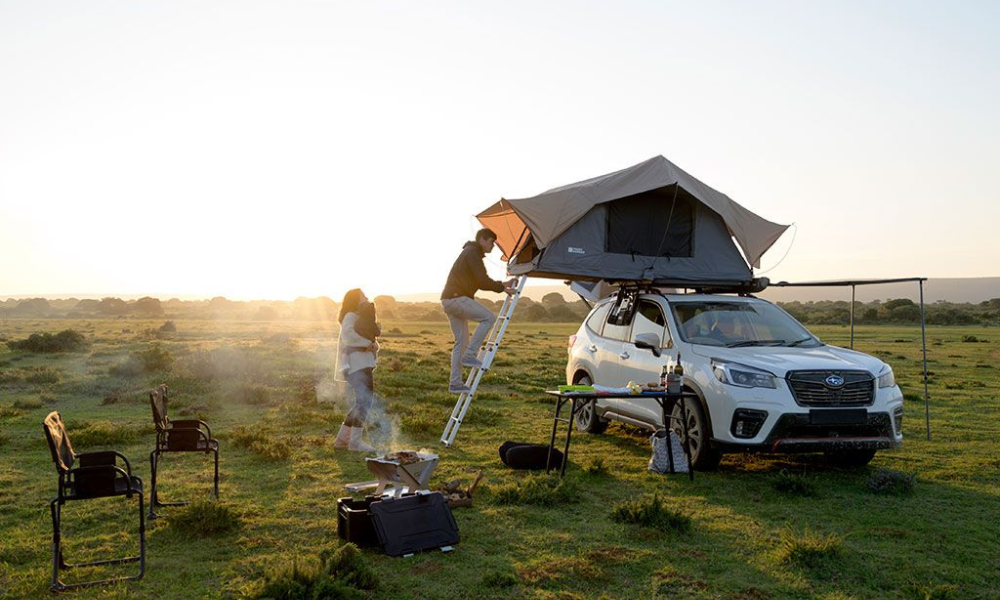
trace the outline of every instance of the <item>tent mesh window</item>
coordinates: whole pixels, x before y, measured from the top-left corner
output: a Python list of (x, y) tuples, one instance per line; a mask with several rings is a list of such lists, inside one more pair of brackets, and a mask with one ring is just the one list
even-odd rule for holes
[(675, 185), (639, 194), (608, 202), (607, 237), (607, 251), (613, 253), (658, 257), (692, 257), (692, 231), (694, 223), (694, 205), (687, 193)]

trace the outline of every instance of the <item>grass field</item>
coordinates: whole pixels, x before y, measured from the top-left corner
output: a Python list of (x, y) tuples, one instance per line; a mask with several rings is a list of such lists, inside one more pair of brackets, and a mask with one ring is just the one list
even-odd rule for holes
[[(614, 424), (604, 436), (576, 435), (566, 479), (560, 483), (503, 467), (495, 450), (505, 440), (546, 441), (551, 425), (551, 399), (541, 391), (563, 382), (567, 339), (575, 324), (513, 324), (452, 449), (437, 441), (456, 398), (445, 393), (451, 336), (445, 323), (386, 323), (375, 389), (384, 400), (371, 440), (384, 449), (430, 449), (442, 456), (432, 485), (485, 472), (473, 507), (454, 510), (463, 538), (453, 553), (431, 552), (400, 560), (364, 549), (362, 562), (378, 576), (376, 588), (356, 593), (363, 598), (509, 598), (550, 599), (714, 598), (736, 600), (794, 599), (1000, 599), (1000, 330), (988, 328), (929, 328), (928, 333), (932, 437), (925, 437), (919, 327), (859, 328), (855, 347), (890, 362), (907, 397), (902, 450), (881, 453), (863, 470), (837, 470), (812, 457), (728, 455), (717, 472), (665, 477), (646, 471), (650, 448), (646, 434)], [(162, 340), (152, 334), (163, 321), (6, 319), (0, 326), (0, 339), (20, 340), (35, 332), (80, 331), (91, 343), (84, 352), (47, 355), (0, 350), (0, 598), (47, 597), (51, 558), (49, 504), (58, 482), (40, 425), (48, 411), (60, 410), (77, 452), (113, 447), (130, 457), (133, 469), (149, 486), (149, 455), (154, 440), (147, 391), (162, 381), (171, 387), (171, 416), (205, 419), (221, 442), (221, 501), (210, 504), (211, 461), (203, 455), (169, 455), (160, 470), (160, 496), (198, 500), (191, 508), (163, 509), (164, 517), (147, 524), (148, 568), (143, 581), (73, 591), (73, 598), (252, 598), (268, 580), (289, 580), (288, 571), (316, 569), (321, 551), (341, 545), (336, 533), (336, 503), (345, 483), (371, 479), (360, 455), (333, 449), (331, 440), (346, 410), (344, 393), (332, 379), (335, 325), (307, 322), (176, 321), (177, 332)], [(78, 559), (134, 551), (134, 504), (119, 498), (68, 504), (63, 515), (68, 555)], [(848, 328), (827, 326), (813, 328), (825, 342), (847, 346)], [(110, 569), (66, 574), (65, 580), (128, 571)]]

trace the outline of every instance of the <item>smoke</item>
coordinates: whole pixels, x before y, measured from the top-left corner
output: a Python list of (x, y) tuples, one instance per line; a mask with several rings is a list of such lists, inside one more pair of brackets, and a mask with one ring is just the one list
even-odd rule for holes
[[(406, 449), (410, 449), (403, 433), (399, 418), (387, 411), (388, 401), (376, 391), (374, 395), (372, 404), (365, 419), (366, 441), (377, 449), (380, 454)], [(316, 396), (318, 402), (333, 404), (335, 410), (345, 415), (354, 407), (355, 397), (353, 389), (345, 382), (335, 380), (332, 375), (327, 375), (316, 384)]]

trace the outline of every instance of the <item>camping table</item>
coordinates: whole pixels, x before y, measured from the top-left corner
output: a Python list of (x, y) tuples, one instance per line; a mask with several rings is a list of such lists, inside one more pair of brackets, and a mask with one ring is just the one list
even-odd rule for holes
[[(552, 451), (555, 447), (555, 439), (559, 423), (563, 422), (567, 423), (567, 428), (560, 477), (564, 476), (567, 462), (575, 415), (589, 403), (593, 403), (600, 398), (646, 398), (656, 401), (661, 409), (664, 429), (670, 421), (678, 418), (670, 415), (675, 405), (680, 402), (681, 412), (679, 419), (682, 421), (685, 454), (688, 460), (688, 469), (690, 480), (694, 479), (694, 470), (691, 457), (686, 403), (679, 401), (688, 398), (694, 399), (699, 396), (691, 392), (671, 393), (664, 391), (644, 391), (638, 394), (607, 392), (590, 392), (547, 390), (545, 393), (556, 397), (556, 402), (546, 468), (547, 474), (551, 469)], [(570, 414), (567, 418), (560, 418), (561, 410), (568, 401), (571, 405)], [(669, 461), (673, 466), (673, 452), (668, 435), (667, 448)]]

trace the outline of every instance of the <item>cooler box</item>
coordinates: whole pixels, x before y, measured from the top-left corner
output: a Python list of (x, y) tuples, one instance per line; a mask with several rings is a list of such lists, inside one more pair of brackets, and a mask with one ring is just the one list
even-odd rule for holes
[(374, 496), (370, 496), (362, 500), (357, 500), (349, 497), (337, 499), (337, 531), (340, 538), (353, 543), (360, 547), (377, 546), (379, 542), (371, 516), (370, 511), (371, 505), (380, 499)]

